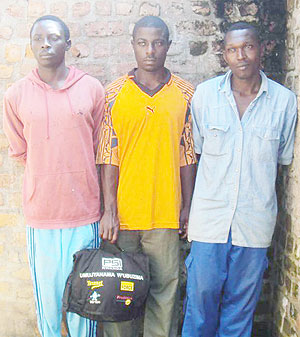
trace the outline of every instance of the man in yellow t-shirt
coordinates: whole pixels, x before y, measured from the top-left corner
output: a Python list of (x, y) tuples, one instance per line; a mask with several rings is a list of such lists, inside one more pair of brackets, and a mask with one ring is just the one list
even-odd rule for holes
[[(177, 315), (178, 303), (179, 251), (179, 234), (185, 235), (194, 183), (196, 164), (191, 131), (190, 102), (194, 88), (187, 82), (172, 74), (164, 66), (166, 57), (170, 44), (168, 27), (159, 17), (147, 16), (138, 21), (134, 27), (132, 43), (138, 67), (110, 84), (107, 89), (105, 114), (100, 135), (100, 143), (97, 156), (97, 163), (101, 165), (101, 176), (104, 198), (104, 213), (100, 223), (100, 235), (106, 242), (117, 243), (121, 248), (131, 252), (142, 251), (149, 257), (151, 278), (149, 295), (146, 304), (144, 323), (144, 337), (177, 337), (178, 319)], [(138, 324), (134, 321), (104, 324), (104, 337), (133, 337), (138, 335)]]

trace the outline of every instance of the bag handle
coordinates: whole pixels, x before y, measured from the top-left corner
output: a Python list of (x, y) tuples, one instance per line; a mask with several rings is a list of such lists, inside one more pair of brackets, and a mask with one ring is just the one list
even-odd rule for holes
[[(120, 247), (117, 242), (113, 244), (110, 244), (110, 246), (114, 247), (120, 252), (125, 252), (125, 250)], [(102, 239), (99, 247), (99, 249), (101, 249), (105, 251), (105, 248), (102, 247), (102, 243), (104, 242)]]

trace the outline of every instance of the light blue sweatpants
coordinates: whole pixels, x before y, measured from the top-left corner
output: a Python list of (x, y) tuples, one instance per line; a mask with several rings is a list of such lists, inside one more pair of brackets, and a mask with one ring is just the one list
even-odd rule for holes
[[(30, 227), (26, 227), (28, 253), (29, 261), (33, 283), (37, 315), (38, 327), (42, 337), (61, 337), (62, 304), (62, 300), (65, 284), (73, 265), (73, 254), (77, 251), (86, 248), (98, 248), (100, 242), (98, 230), (99, 222), (74, 228), (48, 230), (42, 229), (34, 229)], [(96, 322), (85, 319), (76, 314), (68, 313), (67, 316), (71, 337), (96, 337)]]
[(205, 243), (194, 241), (192, 242), (191, 251), (186, 260), (187, 274), (187, 282), (185, 314), (182, 337), (251, 337), (253, 315), (261, 290), (263, 275), (267, 265), (267, 259), (266, 255), (267, 249), (263, 248), (252, 248), (233, 246), (231, 240), (230, 236), (228, 242), (224, 244), (214, 243)]

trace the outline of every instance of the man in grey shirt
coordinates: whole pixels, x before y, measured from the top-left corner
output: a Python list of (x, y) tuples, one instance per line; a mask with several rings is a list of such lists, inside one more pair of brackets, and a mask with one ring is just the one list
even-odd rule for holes
[(277, 215), (277, 203), (275, 185), (278, 164), (288, 165), (292, 162), (296, 116), (296, 98), (293, 93), (279, 84), (267, 78), (260, 68), (261, 47), (257, 31), (254, 27), (246, 23), (236, 23), (230, 27), (225, 36), (224, 58), (230, 69), (226, 74), (207, 81), (198, 86), (192, 102), (193, 129), (195, 149), (200, 158), (189, 223), (188, 236), (192, 243), (191, 252), (186, 261), (188, 274), (186, 310), (182, 337), (251, 337), (252, 318), (261, 290), (263, 274), (267, 266), (266, 251), (271, 242)]

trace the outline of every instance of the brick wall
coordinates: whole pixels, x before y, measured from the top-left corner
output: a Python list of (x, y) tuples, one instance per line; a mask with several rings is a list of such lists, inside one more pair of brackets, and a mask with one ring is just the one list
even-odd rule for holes
[[(299, 290), (300, 282), (300, 216), (299, 200), (300, 196), (299, 179), (300, 157), (299, 126), (298, 128), (295, 146), (295, 155), (293, 163), (290, 168), (282, 168), (280, 172), (278, 181), (279, 201), (279, 213), (277, 226), (271, 251), (272, 260), (271, 271), (272, 284), (271, 295), (271, 308), (272, 316), (271, 320), (272, 328), (272, 336), (277, 337), (300, 337), (300, 294)], [(300, 47), (300, 1), (287, 0), (287, 40), (285, 54), (285, 67), (284, 71), (285, 77), (283, 82), (299, 96)], [(300, 101), (298, 97), (298, 106)]]
[[(29, 30), (34, 20), (41, 15), (54, 14), (65, 20), (71, 31), (72, 47), (67, 56), (67, 62), (85, 70), (105, 84), (131, 69), (135, 64), (130, 42), (130, 34), (134, 24), (141, 16), (150, 14), (162, 16), (170, 28), (172, 43), (166, 65), (175, 73), (196, 84), (226, 70), (221, 55), (222, 30), (231, 22), (241, 19), (257, 23), (265, 37), (266, 56), (264, 62), (267, 72), (276, 78), (281, 79), (285, 76), (282, 67), (285, 28), (284, 13), (277, 10), (284, 0), (159, 0), (101, 0), (97, 1), (69, 0), (0, 0), (0, 97), (1, 101), (6, 88), (13, 82), (27, 74), (35, 64), (29, 45)], [(23, 173), (23, 168), (7, 157), (7, 142), (0, 127), (0, 311), (0, 337), (38, 337), (35, 321), (35, 314), (30, 276), (27, 264), (24, 224), (21, 206), (21, 188)], [(292, 242), (280, 250), (274, 248), (278, 255), (288, 257), (293, 261), (299, 261), (299, 224), (297, 225), (297, 187), (296, 160), (292, 169), (285, 173), (283, 180), (291, 194), (282, 193), (281, 203), (288, 206), (282, 208), (282, 214), (289, 214), (289, 217), (282, 216), (281, 228), (285, 228), (286, 224), (290, 224), (288, 238), (292, 238)], [(295, 311), (291, 315), (292, 290), (288, 291), (288, 282), (281, 286), (277, 279), (271, 281), (270, 276), (275, 275), (274, 267), (266, 277), (264, 293), (256, 320), (263, 323), (271, 321), (266, 313), (269, 313), (270, 293), (277, 294), (278, 301), (272, 305), (276, 312), (278, 330), (283, 325), (296, 326), (293, 317)], [(297, 279), (299, 282), (299, 265), (297, 275), (288, 271), (282, 259), (282, 272), (291, 279), (291, 285), (298, 296)], [(290, 65), (296, 63), (294, 48), (300, 43), (294, 35), (289, 41)], [(296, 68), (290, 69), (287, 81), (292, 88), (297, 88)], [(297, 19), (297, 8), (289, 24), (293, 29)], [(296, 178), (294, 182), (288, 183), (290, 177)], [(286, 302), (291, 306), (286, 311)], [(0, 120), (2, 120), (2, 111), (0, 107)], [(287, 298), (283, 303), (280, 296)], [(295, 310), (299, 310), (295, 304)]]

